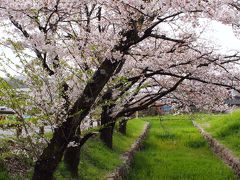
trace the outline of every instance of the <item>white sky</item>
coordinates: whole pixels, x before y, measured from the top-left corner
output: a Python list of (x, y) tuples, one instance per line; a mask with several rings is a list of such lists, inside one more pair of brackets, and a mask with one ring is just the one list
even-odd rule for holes
[[(226, 25), (216, 21), (212, 21), (207, 25), (206, 29), (207, 30), (203, 32), (202, 37), (212, 40), (216, 43), (216, 46), (219, 46), (219, 49), (224, 52), (239, 51), (240, 53), (240, 39), (237, 38), (234, 33), (231, 25)], [(240, 35), (239, 36), (240, 38)]]

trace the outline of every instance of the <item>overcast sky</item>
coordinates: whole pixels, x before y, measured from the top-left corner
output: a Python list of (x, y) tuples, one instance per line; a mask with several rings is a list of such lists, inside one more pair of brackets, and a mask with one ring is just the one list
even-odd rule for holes
[(220, 50), (224, 52), (235, 51), (240, 51), (240, 39), (237, 38), (233, 32), (232, 27), (231, 25), (225, 25), (219, 22), (215, 21), (210, 21), (212, 22), (207, 24), (206, 31), (201, 35), (205, 38), (211, 39), (218, 45)]

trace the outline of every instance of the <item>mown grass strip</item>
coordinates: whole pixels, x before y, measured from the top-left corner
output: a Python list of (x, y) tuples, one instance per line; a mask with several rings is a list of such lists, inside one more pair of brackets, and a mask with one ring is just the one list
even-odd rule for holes
[(142, 151), (138, 152), (135, 157), (132, 171), (127, 179), (132, 180), (138, 179), (139, 180), (151, 179), (155, 180), (176, 179), (199, 179), (214, 180), (237, 179), (232, 170), (227, 166), (217, 157), (210, 150), (206, 142), (192, 124), (188, 116), (169, 116), (171, 115), (161, 118), (157, 117), (147, 118), (144, 120), (149, 120), (151, 124), (151, 128)]
[(123, 163), (122, 161), (121, 166), (118, 167), (106, 178), (110, 180), (114, 179), (121, 179), (125, 178), (128, 174), (133, 162), (133, 158), (137, 151), (140, 150), (143, 144), (144, 139), (145, 139), (149, 129), (150, 125), (149, 123), (146, 123), (143, 130), (141, 134), (135, 141), (132, 145), (130, 149), (121, 156)]

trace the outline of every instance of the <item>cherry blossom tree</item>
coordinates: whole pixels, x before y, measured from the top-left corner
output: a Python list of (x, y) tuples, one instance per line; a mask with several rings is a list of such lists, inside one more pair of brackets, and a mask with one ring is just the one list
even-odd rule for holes
[[(171, 63), (166, 68), (162, 69), (163, 65), (157, 66), (156, 64), (152, 70), (151, 68), (151, 64), (144, 69), (140, 75), (130, 78), (126, 81), (125, 88), (119, 89), (114, 89), (115, 94), (111, 105), (108, 104), (111, 111), (113, 117), (118, 117), (133, 113), (138, 110), (143, 110), (161, 98), (174, 94), (178, 94), (178, 98), (169, 97), (170, 100), (174, 100), (175, 102), (180, 99), (179, 96), (185, 94), (181, 99), (185, 99), (185, 108), (190, 106), (186, 99), (191, 99), (197, 103), (199, 107), (211, 110), (210, 105), (223, 104), (227, 94), (227, 88), (239, 87), (239, 81), (235, 79), (235, 73), (229, 73), (229, 71), (225, 71), (226, 69), (234, 71), (235, 63), (239, 62), (239, 57), (235, 55), (225, 57), (199, 51), (194, 55), (191, 49), (191, 53), (187, 52), (180, 54), (176, 52), (170, 56), (177, 59), (175, 63), (171, 58)], [(185, 78), (188, 82), (195, 81), (198, 86), (194, 87), (192, 83), (181, 83)], [(192, 96), (186, 96), (188, 91), (192, 91)], [(104, 143), (110, 143), (110, 137)], [(111, 136), (111, 131), (107, 131), (109, 136)], [(205, 95), (205, 98), (199, 94)], [(204, 86), (209, 83), (208, 87)], [(194, 95), (193, 89), (196, 93)], [(114, 105), (113, 110), (111, 107)], [(211, 90), (209, 89), (214, 89), (215, 91)], [(196, 96), (197, 92), (199, 96)]]
[[(162, 78), (166, 85), (157, 87), (163, 90), (157, 93), (153, 92), (146, 98), (138, 96), (138, 91), (130, 91), (130, 95), (125, 97), (131, 100), (116, 99), (117, 104), (122, 103), (120, 111), (113, 111), (115, 118), (119, 117), (131, 112), (145, 108), (156, 100), (177, 88), (184, 79), (189, 79), (198, 66), (204, 66), (204, 60), (209, 64), (215, 64), (214, 59), (211, 63), (205, 58), (205, 52), (200, 55), (202, 63), (197, 62), (196, 53), (201, 43), (197, 42), (197, 34), (190, 26), (197, 28), (199, 19), (203, 17), (219, 20), (225, 23), (232, 23), (238, 18), (238, 14), (234, 12), (226, 13), (226, 9), (231, 8), (232, 1), (173, 1), (144, 0), (132, 1), (127, 0), (119, 1), (108, 1), (104, 0), (80, 1), (73, 0), (67, 1), (61, 0), (19, 1), (9, 0), (0, 2), (0, 10), (2, 25), (8, 35), (3, 41), (2, 45), (11, 48), (21, 66), (6, 57), (3, 62), (10, 61), (17, 66), (17, 71), (27, 77), (25, 81), (31, 93), (25, 93), (29, 99), (29, 103), (21, 108), (24, 114), (34, 110), (39, 118), (55, 126), (53, 137), (41, 153), (37, 156), (37, 160), (34, 171), (33, 179), (52, 179), (53, 174), (67, 147), (74, 145), (73, 140), (79, 136), (79, 126), (98, 100), (107, 97), (103, 95), (119, 78), (123, 80), (127, 78), (126, 73), (130, 76), (138, 73), (139, 79), (131, 85), (141, 86), (143, 74), (159, 71), (174, 77), (168, 84), (168, 78)], [(179, 68), (182, 64), (190, 65), (186, 69), (174, 68), (175, 64)], [(172, 31), (162, 28), (167, 24), (171, 27)], [(139, 106), (140, 99), (143, 98), (144, 104)], [(130, 68), (137, 62), (138, 68)], [(103, 106), (103, 110), (109, 110), (109, 106)], [(151, 82), (150, 88), (157, 86)], [(172, 71), (168, 72), (167, 68), (172, 67)], [(160, 80), (152, 78), (154, 83)], [(126, 90), (132, 88), (127, 85)], [(176, 57), (181, 54), (181, 59)], [(217, 61), (222, 58), (216, 58)]]

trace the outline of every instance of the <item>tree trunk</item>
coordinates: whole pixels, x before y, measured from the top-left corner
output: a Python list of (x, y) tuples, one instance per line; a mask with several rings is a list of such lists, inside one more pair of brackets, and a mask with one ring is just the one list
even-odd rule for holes
[(110, 117), (108, 113), (110, 113), (105, 109), (106, 107), (105, 108), (104, 106), (103, 111), (101, 115), (101, 126), (103, 127), (101, 131), (100, 132), (100, 138), (105, 145), (109, 148), (112, 149), (113, 145), (113, 133), (115, 125), (115, 120), (111, 117)]
[(39, 134), (42, 135), (44, 135), (44, 126), (40, 126), (39, 130)]
[(82, 146), (86, 143), (88, 139), (90, 139), (93, 135), (97, 134), (96, 132), (92, 132), (85, 134), (81, 139), (80, 134), (80, 127), (78, 127), (76, 134), (72, 140), (73, 141), (74, 141), (76, 146), (67, 147), (67, 148), (64, 155), (64, 162), (65, 166), (71, 174), (73, 178), (78, 178), (78, 167), (80, 160), (80, 154)]
[(135, 118), (139, 118), (139, 112), (137, 110), (135, 113)]
[(80, 160), (80, 154), (82, 146), (86, 143), (88, 139), (92, 137), (92, 136), (96, 134), (95, 132), (91, 132), (87, 134), (85, 134), (81, 139), (80, 134), (80, 128), (78, 128), (77, 132), (72, 141), (74, 141), (76, 145), (76, 146), (67, 147), (66, 151), (64, 155), (64, 163), (66, 167), (70, 172), (73, 178), (78, 178), (78, 167)]
[(115, 122), (113, 122), (109, 125), (108, 125), (101, 130), (100, 134), (100, 138), (105, 145), (109, 148), (112, 149), (113, 145), (113, 133), (115, 125)]
[(119, 132), (124, 135), (126, 135), (127, 125), (128, 118), (127, 120), (127, 118), (123, 118), (119, 123)]
[[(66, 123), (70, 121), (67, 121), (63, 123), (62, 128), (59, 128), (55, 129), (55, 131), (53, 135), (53, 137), (48, 145), (44, 150), (42, 154), (35, 164), (34, 174), (32, 179), (35, 180), (49, 180), (53, 179), (53, 174), (58, 165), (62, 158), (63, 154), (64, 151), (68, 144), (68, 140), (65, 135), (67, 132), (71, 131), (67, 128), (71, 127)], [(69, 133), (69, 137), (70, 136), (72, 135)]]
[(68, 147), (64, 155), (64, 163), (66, 167), (70, 172), (73, 178), (78, 178), (78, 167), (80, 160), (80, 154), (82, 146), (86, 143), (88, 139), (92, 137), (92, 136), (96, 134), (97, 133), (90, 133), (86, 134), (82, 139), (79, 134), (77, 137), (77, 135), (73, 138), (74, 142), (75, 140), (76, 146), (72, 147)]
[(80, 152), (81, 148), (80, 141), (80, 136), (78, 136), (76, 135), (73, 139), (74, 143), (75, 141), (76, 146), (72, 146), (67, 148), (65, 153), (64, 156), (64, 163), (66, 167), (71, 174), (73, 178), (78, 178), (78, 167), (80, 160)]
[(113, 138), (113, 132), (115, 124), (114, 119), (110, 115), (113, 106), (115, 105), (110, 102), (112, 99), (112, 91), (110, 88), (105, 94), (103, 97), (103, 100), (105, 104), (102, 107), (101, 119), (101, 123), (102, 129), (100, 133), (100, 138), (105, 145), (109, 148), (112, 149), (112, 148), (113, 142), (112, 144)]
[(50, 180), (53, 178), (53, 174), (62, 158), (64, 152), (67, 147), (68, 143), (71, 141), (74, 136), (76, 130), (80, 123), (89, 112), (97, 97), (105, 85), (113, 74), (119, 67), (123, 65), (123, 61), (111, 61), (106, 59), (95, 73), (92, 79), (88, 83), (85, 88), (82, 94), (79, 98), (75, 103), (69, 113), (68, 117), (59, 127), (54, 130), (53, 136), (50, 142), (47, 147), (43, 151), (40, 157), (37, 161), (35, 165), (34, 172), (32, 179), (35, 180)]

